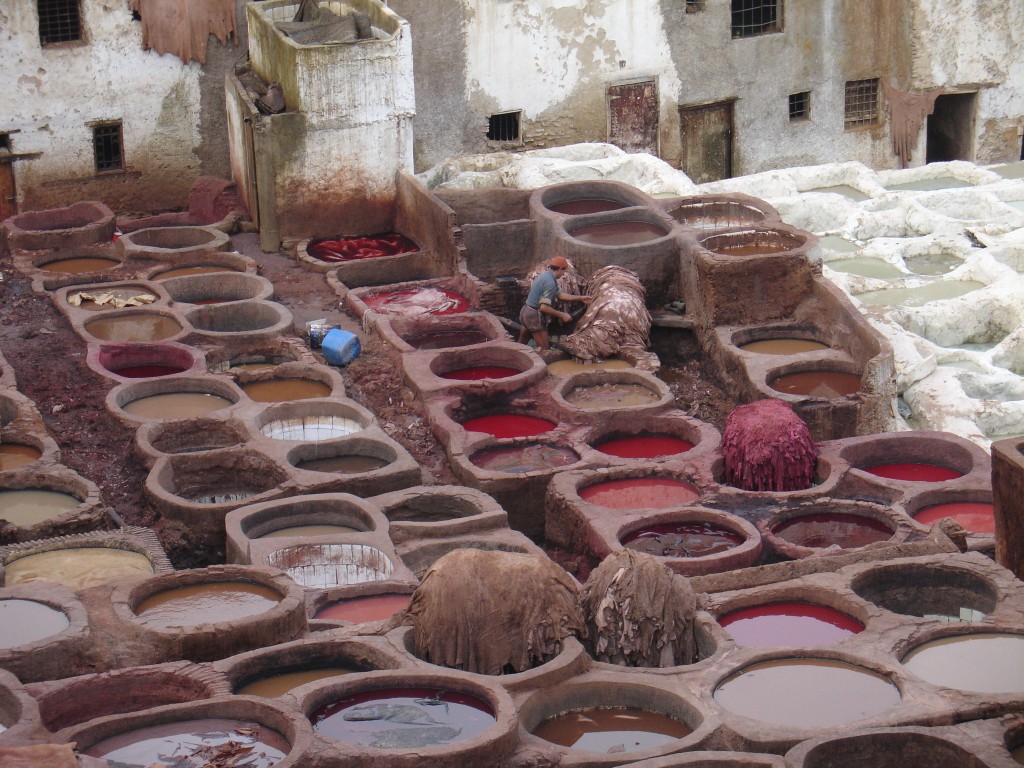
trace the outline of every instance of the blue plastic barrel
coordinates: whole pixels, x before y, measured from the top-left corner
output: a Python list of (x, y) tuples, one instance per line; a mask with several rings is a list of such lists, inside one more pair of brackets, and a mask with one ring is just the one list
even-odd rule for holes
[(337, 366), (344, 366), (349, 364), (358, 356), (361, 350), (359, 339), (353, 333), (339, 329), (331, 329), (323, 338), (321, 342), (321, 349), (328, 363)]

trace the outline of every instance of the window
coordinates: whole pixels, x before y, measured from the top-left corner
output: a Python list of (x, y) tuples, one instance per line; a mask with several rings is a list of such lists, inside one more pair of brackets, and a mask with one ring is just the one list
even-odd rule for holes
[(771, 32), (777, 32), (781, 30), (781, 0), (732, 0), (732, 7), (731, 18), (733, 38), (749, 37)]
[(809, 119), (810, 92), (801, 92), (789, 95), (789, 121), (794, 122)]
[(38, 0), (39, 35), (41, 44), (46, 45), (78, 41), (82, 39), (82, 35), (79, 0)]
[(93, 126), (93, 136), (95, 167), (98, 173), (124, 169), (123, 154), (122, 126), (121, 122), (97, 124)]
[(694, 13), (698, 12), (702, 10), (703, 0), (685, 0), (685, 13)]
[(11, 148), (10, 133), (0, 133), (0, 151), (4, 151), (9, 152)]
[(879, 83), (878, 79), (847, 81), (845, 87), (845, 107), (844, 128), (848, 129), (857, 127), (877, 124), (879, 116), (878, 101)]
[(489, 120), (489, 127), (486, 136), (487, 140), (502, 142), (518, 142), (520, 138), (520, 124), (521, 110), (490, 115)]

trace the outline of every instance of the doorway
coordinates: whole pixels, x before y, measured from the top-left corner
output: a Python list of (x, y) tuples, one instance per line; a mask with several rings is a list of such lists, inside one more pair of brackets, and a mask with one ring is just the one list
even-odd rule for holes
[(690, 107), (679, 107), (681, 152), (680, 167), (694, 183), (702, 183), (732, 177), (733, 102), (729, 101)]
[(625, 151), (631, 153), (641, 152), (659, 156), (658, 140), (659, 108), (656, 83), (653, 79), (643, 81), (609, 86), (607, 92), (608, 116), (608, 140)]
[(17, 213), (16, 191), (13, 164), (10, 157), (5, 158), (0, 153), (0, 222)]
[(976, 92), (968, 93), (940, 95), (936, 100), (933, 112), (927, 119), (927, 138), (926, 163), (957, 160), (974, 161), (974, 145)]

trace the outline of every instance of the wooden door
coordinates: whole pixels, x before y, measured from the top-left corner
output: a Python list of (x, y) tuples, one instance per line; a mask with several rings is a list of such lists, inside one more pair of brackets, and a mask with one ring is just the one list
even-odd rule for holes
[(13, 164), (9, 159), (0, 158), (0, 221), (17, 214), (16, 191)]
[(680, 107), (681, 168), (694, 183), (703, 183), (732, 177), (733, 102), (729, 101), (693, 107)]
[(658, 140), (659, 110), (657, 88), (654, 80), (609, 86), (607, 91), (608, 111), (608, 141), (627, 152), (634, 153), (642, 152), (658, 156)]

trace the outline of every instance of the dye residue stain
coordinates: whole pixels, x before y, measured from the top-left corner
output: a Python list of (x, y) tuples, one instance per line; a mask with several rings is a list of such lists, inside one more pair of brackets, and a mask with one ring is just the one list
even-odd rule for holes
[(315, 730), (326, 737), (349, 744), (380, 749), (411, 749), (448, 744), (474, 737), (494, 725), (496, 717), (484, 702), (468, 694), (431, 688), (394, 688), (362, 692), (330, 702), (316, 710), (309, 716)]
[(118, 260), (99, 257), (79, 257), (53, 261), (41, 266), (41, 270), (69, 274), (76, 274), (108, 270), (121, 264)]
[(622, 383), (607, 383), (598, 385), (574, 387), (565, 395), (565, 401), (576, 407), (585, 410), (598, 410), (645, 405), (653, 403), (659, 399), (657, 393), (646, 387), (638, 384)]
[(40, 489), (21, 489), (17, 490), (0, 490), (0, 519), (21, 527), (33, 526), (61, 515), (79, 506), (83, 502), (69, 494), (57, 491)]
[(829, 349), (828, 345), (817, 341), (794, 338), (781, 338), (754, 341), (741, 345), (740, 349), (746, 351), (772, 355), (790, 355), (814, 351)]
[(533, 444), (524, 446), (510, 446), (486, 449), (473, 454), (470, 459), (473, 465), (491, 471), (514, 474), (554, 469), (568, 466), (577, 462), (580, 458), (572, 449), (564, 446), (541, 444)]
[(692, 449), (694, 444), (682, 439), (667, 435), (639, 435), (639, 436), (615, 438), (603, 441), (594, 446), (600, 452), (621, 458), (636, 459), (647, 459), (683, 453)]
[(389, 619), (396, 613), (407, 609), (411, 600), (411, 595), (377, 595), (343, 600), (326, 605), (317, 612), (315, 618), (322, 619), (348, 621), (356, 624)]
[(390, 462), (388, 460), (372, 456), (350, 454), (345, 455), (306, 460), (299, 462), (296, 466), (300, 469), (312, 471), (345, 474), (357, 474), (374, 471), (388, 466)]
[(143, 768), (154, 765), (167, 765), (171, 768), (200, 768), (213, 765), (239, 765), (237, 758), (244, 755), (246, 768), (270, 768), (284, 758), (291, 748), (286, 739), (275, 731), (255, 723), (234, 720), (210, 718), (176, 722), (128, 731), (98, 742), (84, 752), (89, 756), (103, 758), (120, 768)]
[(944, 518), (952, 518), (968, 532), (978, 534), (993, 534), (995, 530), (993, 503), (975, 502), (953, 502), (929, 506), (921, 510), (914, 515), (915, 521), (930, 526)]
[(135, 607), (135, 612), (148, 626), (161, 628), (191, 626), (206, 623), (220, 623), (239, 619), (263, 613), (275, 607), (281, 600), (280, 594), (262, 585), (245, 582), (222, 582), (179, 587), (159, 592), (146, 598)]
[(172, 316), (150, 313), (131, 313), (112, 318), (99, 318), (86, 323), (84, 327), (85, 331), (96, 338), (106, 341), (126, 343), (131, 342), (152, 342), (167, 339), (181, 332), (183, 327)]
[(418, 247), (413, 241), (399, 233), (386, 233), (375, 235), (312, 240), (306, 250), (313, 258), (330, 263), (375, 258), (417, 251)]
[(864, 471), (882, 478), (907, 481), (924, 482), (941, 482), (951, 480), (962, 476), (961, 472), (938, 465), (922, 463), (887, 463), (864, 467)]
[(139, 553), (106, 547), (76, 547), (65, 549), (59, 549), (26, 556), (10, 561), (5, 565), (4, 578), (5, 586), (44, 580), (56, 581), (74, 590), (85, 589), (128, 576), (153, 573), (153, 566), (149, 558)]
[(252, 382), (242, 385), (243, 390), (249, 398), (255, 402), (272, 403), (326, 397), (331, 394), (332, 389), (328, 384), (308, 379), (295, 378), (291, 379), (273, 379), (265, 381)]
[(0, 649), (8, 649), (15, 648), (47, 638), (60, 633), (70, 625), (68, 617), (61, 611), (39, 602), (19, 599), (0, 599)]
[(644, 221), (624, 221), (611, 223), (593, 224), (574, 228), (568, 233), (574, 238), (590, 244), (604, 246), (619, 246), (632, 245), (657, 239), (666, 236), (667, 232), (661, 225)]
[(583, 361), (571, 359), (553, 361), (547, 365), (547, 372), (553, 376), (564, 377), (581, 372), (588, 372), (598, 370), (621, 370), (633, 367), (625, 360), (614, 358), (609, 358), (604, 360), (588, 361)]
[(123, 405), (122, 409), (127, 413), (144, 418), (157, 419), (183, 419), (196, 417), (233, 405), (230, 400), (210, 393), (184, 392), (172, 392), (139, 398)]
[(692, 502), (699, 496), (696, 488), (684, 482), (668, 478), (647, 477), (649, 478), (627, 478), (596, 483), (581, 490), (579, 494), (582, 499), (598, 506), (617, 509), (642, 509), (653, 508), (658, 509)]
[(688, 725), (667, 715), (633, 708), (595, 708), (566, 713), (545, 721), (533, 731), (534, 735), (547, 741), (574, 749), (600, 753), (636, 752), (661, 746), (690, 735), (694, 731)]
[(825, 548), (835, 545), (845, 549), (861, 547), (871, 543), (890, 539), (894, 533), (893, 529), (883, 522), (864, 515), (833, 513), (814, 513), (794, 517), (775, 526), (772, 532), (777, 536), (797, 546), (813, 548)]
[[(239, 688), (235, 693), (239, 695), (250, 695), (271, 698), (280, 696), (301, 685), (311, 682), (353, 673), (358, 670), (339, 667), (324, 667), (320, 668), (289, 672), (269, 676), (252, 681)], [(238, 767), (243, 768), (244, 764)]]
[(612, 199), (595, 197), (593, 198), (579, 198), (565, 201), (547, 206), (548, 210), (565, 215), (582, 215), (617, 210), (626, 207), (625, 203)]
[(902, 661), (904, 667), (922, 679), (935, 685), (961, 690), (991, 693), (1024, 693), (1024, 636), (1005, 633), (975, 633), (937, 639), (913, 649)]
[(863, 625), (845, 614), (828, 607), (804, 602), (781, 602), (750, 607), (731, 612), (720, 618), (719, 622), (740, 647), (808, 647), (835, 643), (864, 629)]
[(441, 374), (441, 378), (454, 380), (473, 381), (489, 379), (498, 379), (507, 378), (518, 374), (522, 372), (520, 369), (503, 366), (474, 366), (451, 371)]
[(470, 419), (462, 423), (462, 427), (468, 431), (484, 432), (498, 438), (509, 438), (534, 436), (551, 430), (555, 427), (555, 423), (541, 418), (516, 414), (505, 413), (488, 415)]
[(736, 547), (744, 542), (744, 537), (731, 530), (707, 521), (697, 521), (668, 523), (647, 527), (624, 538), (622, 542), (625, 547), (657, 556), (668, 557), (703, 557), (727, 551)]
[(163, 364), (142, 364), (121, 367), (112, 370), (113, 373), (126, 378), (156, 378), (175, 374), (183, 372), (185, 368), (178, 366)]
[(834, 371), (818, 370), (786, 374), (771, 381), (770, 385), (772, 389), (787, 394), (800, 395), (825, 399), (833, 399), (854, 394), (859, 391), (861, 384), (861, 378), (859, 374), (846, 373)]
[(420, 315), (444, 315), (462, 313), (469, 308), (469, 301), (460, 294), (448, 290), (433, 288), (422, 288), (424, 289), (376, 293), (363, 297), (363, 301), (369, 309), (382, 313), (413, 316)]
[[(28, 464), (38, 459), (42, 455), (40, 450), (34, 447), (22, 444), (14, 443), (2, 443), (0, 446), (0, 472), (15, 469)], [(2, 504), (0, 504), (0, 517), (2, 517)]]

